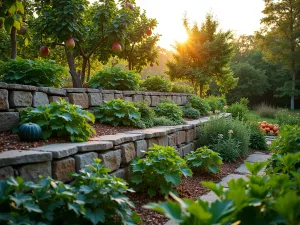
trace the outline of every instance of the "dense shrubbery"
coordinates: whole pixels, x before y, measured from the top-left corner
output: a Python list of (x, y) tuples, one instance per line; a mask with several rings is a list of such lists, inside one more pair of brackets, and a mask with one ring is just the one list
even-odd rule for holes
[[(205, 145), (211, 147), (215, 152), (219, 146), (218, 152), (221, 153), (221, 157), (225, 160), (223, 157), (221, 151), (227, 154), (231, 152), (234, 157), (236, 151), (239, 151), (237, 156), (241, 156), (247, 154), (248, 150), (250, 136), (250, 132), (248, 126), (244, 122), (237, 120), (231, 120), (223, 118), (219, 119), (213, 119), (205, 124), (201, 127), (200, 138), (200, 144)], [(227, 160), (231, 160), (228, 157)], [(224, 148), (227, 146), (229, 148)]]
[(138, 90), (139, 88), (139, 81), (140, 79), (139, 74), (135, 73), (134, 71), (130, 71), (124, 70), (120, 67), (113, 67), (111, 68), (107, 68), (97, 73), (91, 78), (89, 82), (89, 86), (93, 88), (111, 89), (118, 90)]
[(52, 136), (70, 136), (71, 142), (78, 142), (87, 141), (89, 136), (95, 133), (94, 128), (87, 123), (95, 121), (94, 115), (86, 111), (81, 109), (81, 107), (71, 104), (63, 100), (59, 102), (53, 102), (47, 105), (40, 106), (36, 108), (27, 108), (26, 110), (20, 111), (21, 120), (21, 124), (30, 122), (38, 124), (42, 129), (42, 135), (44, 139), (46, 139)]
[(2, 73), (0, 70), (2, 77), (2, 81), (8, 83), (14, 83), (28, 85), (40, 86), (55, 87), (59, 87), (63, 86), (63, 79), (68, 77), (68, 73), (66, 69), (62, 66), (58, 66), (54, 61), (44, 60), (36, 60), (18, 59), (16, 60), (12, 60), (6, 63), (6, 67), (2, 68)]
[(218, 110), (218, 111), (222, 111), (224, 107), (226, 104), (226, 100), (224, 96), (223, 97), (215, 96), (210, 96), (204, 99), (208, 104), (210, 106), (210, 110), (214, 112)]
[(152, 76), (148, 76), (145, 80), (141, 82), (141, 87), (147, 91), (168, 92), (169, 92), (171, 88), (171, 85), (169, 81), (163, 77), (158, 75), (150, 75)]
[(265, 135), (261, 130), (259, 126), (255, 123), (249, 123), (250, 129), (250, 142), (249, 146), (251, 149), (260, 150), (267, 150), (268, 148), (268, 146), (265, 139)]
[(232, 116), (233, 118), (246, 121), (247, 119), (248, 113), (248, 109), (244, 104), (238, 103), (234, 103), (228, 107), (227, 112), (232, 114)]
[(138, 158), (134, 159), (131, 163), (131, 169), (133, 173), (131, 180), (134, 186), (137, 191), (147, 191), (148, 195), (152, 197), (157, 194), (168, 195), (172, 188), (172, 187), (180, 184), (182, 175), (187, 176), (191, 176), (192, 174), (191, 170), (187, 166), (185, 161), (178, 155), (173, 147), (167, 146), (161, 146), (155, 145), (146, 152), (145, 158)]
[(288, 110), (280, 110), (280, 111), (276, 113), (275, 117), (278, 122), (281, 126), (286, 125), (300, 125), (300, 113), (291, 112)]
[(127, 101), (126, 101), (119, 99), (113, 99), (101, 105), (96, 109), (95, 110), (95, 115), (97, 119), (99, 119), (100, 123), (112, 124), (114, 126), (124, 125), (125, 126), (135, 126), (139, 127), (144, 128), (144, 126), (141, 120), (141, 115), (137, 107), (135, 107), (134, 103)]
[(150, 107), (148, 102), (146, 101), (142, 101), (140, 102), (134, 103), (135, 107), (137, 108), (141, 115), (141, 119), (143, 123), (144, 123), (146, 127), (150, 127), (154, 126), (153, 120), (155, 116), (155, 114), (154, 110)]
[(157, 105), (155, 109), (154, 109), (157, 116), (160, 117), (165, 117), (178, 124), (184, 124), (185, 122), (182, 117), (183, 113), (181, 108), (175, 103), (171, 101), (165, 101), (167, 102), (162, 102)]
[(275, 116), (278, 111), (279, 110), (274, 107), (265, 103), (261, 103), (261, 104), (255, 107), (255, 110), (257, 114), (261, 117), (270, 118), (275, 118)]
[(128, 190), (126, 182), (119, 178), (108, 175), (108, 169), (103, 168), (98, 159), (94, 164), (83, 170), (78, 174), (71, 175), (75, 178), (74, 184), (70, 185), (55, 181), (50, 178), (45, 178), (36, 183), (30, 182), (25, 182), (20, 178), (10, 178), (5, 181), (0, 181), (0, 224), (29, 224), (33, 225), (44, 224), (52, 225), (63, 224), (91, 224), (95, 225), (106, 224), (113, 224), (117, 225), (126, 224), (134, 224), (134, 215), (131, 210), (133, 204), (125, 195)]
[(179, 84), (175, 83), (176, 84), (172, 84), (172, 87), (171, 92), (178, 93), (187, 93), (191, 94), (195, 92), (194, 91), (192, 87), (188, 85)]
[(189, 102), (190, 102), (193, 108), (197, 109), (200, 113), (202, 115), (207, 115), (209, 113), (210, 109), (210, 107), (208, 103), (203, 99), (196, 96), (191, 96), (193, 97), (189, 98)]
[(220, 165), (222, 165), (222, 159), (218, 153), (209, 149), (205, 146), (200, 148), (199, 148), (194, 151), (191, 152), (187, 155), (185, 157), (187, 164), (193, 171), (202, 172), (208, 172), (217, 173), (219, 169)]
[(191, 106), (191, 103), (188, 103), (184, 106), (183, 111), (183, 117), (188, 118), (194, 119), (198, 119), (200, 117), (200, 113), (199, 110), (196, 109)]

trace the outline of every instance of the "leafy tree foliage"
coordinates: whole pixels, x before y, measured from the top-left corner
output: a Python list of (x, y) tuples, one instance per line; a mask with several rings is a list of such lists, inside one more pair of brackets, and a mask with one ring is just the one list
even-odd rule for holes
[(200, 28), (199, 25), (195, 23), (192, 27), (190, 27), (186, 18), (184, 18), (184, 25), (188, 34), (188, 40), (184, 43), (176, 43), (175, 49), (174, 60), (167, 63), (169, 76), (173, 79), (181, 79), (190, 81), (194, 87), (195, 93), (197, 93), (198, 86), (200, 88), (200, 96), (203, 96), (205, 87), (211, 83), (214, 77), (222, 92), (226, 92), (236, 86), (237, 79), (233, 78), (233, 74), (229, 67), (230, 62), (233, 50), (233, 47), (231, 43), (232, 35), (230, 31), (225, 32), (217, 31), (218, 27), (218, 22), (214, 19), (212, 15), (208, 14), (204, 23), (203, 22)]

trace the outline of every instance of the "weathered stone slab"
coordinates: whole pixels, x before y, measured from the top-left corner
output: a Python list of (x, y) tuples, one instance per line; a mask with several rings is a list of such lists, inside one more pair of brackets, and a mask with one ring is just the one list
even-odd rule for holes
[[(247, 168), (245, 164), (242, 164), (240, 167), (235, 170), (235, 172), (243, 174), (250, 174), (250, 172)], [(265, 174), (264, 169), (263, 169), (257, 174), (260, 176), (266, 175)]]
[(84, 109), (88, 108), (89, 106), (89, 99), (87, 93), (69, 93), (68, 95), (70, 102), (71, 103), (75, 105), (79, 105), (80, 106)]
[(160, 99), (159, 96), (151, 96), (151, 106), (156, 106), (160, 103)]
[(115, 93), (115, 90), (100, 90), (100, 92), (104, 94), (108, 94)]
[(30, 91), (35, 91), (38, 89), (36, 88), (38, 87), (29, 85), (13, 84), (7, 84), (7, 87), (6, 88), (10, 90), (19, 90), (23, 91), (21, 90)]
[(122, 164), (126, 164), (125, 165), (129, 163), (136, 155), (136, 151), (135, 146), (133, 142), (129, 142), (131, 143), (122, 144), (121, 147), (122, 160)]
[(0, 180), (4, 180), (10, 177), (14, 177), (14, 169), (12, 167), (8, 166), (6, 167), (0, 168)]
[(122, 92), (124, 96), (131, 96), (135, 94), (137, 92), (133, 91), (124, 91)]
[(153, 128), (144, 129), (140, 130), (126, 131), (126, 133), (137, 134), (144, 134), (145, 136), (145, 138), (150, 138), (164, 136), (168, 134), (169, 130), (168, 128), (160, 127), (161, 128), (155, 127)]
[(65, 101), (70, 102), (68, 97), (56, 96), (49, 96), (49, 102), (58, 102), (61, 100), (59, 99), (64, 99)]
[(94, 163), (94, 159), (98, 158), (98, 154), (93, 152), (89, 152), (89, 153), (82, 154), (78, 154), (74, 156), (75, 161), (75, 165), (76, 171), (78, 171), (85, 167), (85, 166), (90, 165)]
[(199, 119), (200, 123), (205, 123), (209, 121), (210, 120), (209, 117), (203, 117)]
[(143, 95), (133, 95), (133, 102), (138, 102), (143, 101)]
[(117, 95), (115, 92), (115, 99), (119, 99), (117, 98), (122, 99), (124, 98), (123, 94), (119, 93), (121, 94), (118, 93)]
[(67, 93), (84, 93), (88, 90), (85, 88), (64, 88), (64, 91), (65, 89)]
[(158, 144), (159, 145), (164, 146), (168, 146), (168, 136), (167, 135), (165, 136), (159, 137), (157, 138)]
[(166, 129), (164, 130), (168, 133), (166, 134), (175, 133), (177, 131), (175, 127), (173, 126), (158, 126), (154, 128), (161, 128)]
[(151, 139), (146, 139), (148, 149), (152, 147), (153, 147), (154, 144), (158, 145), (158, 141), (157, 138), (149, 138)]
[(194, 139), (194, 130), (192, 129), (188, 130), (186, 132), (186, 138), (185, 142), (188, 143), (192, 142)]
[(53, 158), (56, 159), (64, 158), (65, 157), (76, 154), (78, 152), (78, 148), (77, 147), (78, 143), (61, 143), (57, 144), (53, 144), (32, 148), (31, 150), (42, 152), (47, 152), (51, 153)]
[(91, 93), (98, 93), (101, 91), (99, 89), (89, 88), (88, 89), (87, 87), (86, 92)]
[(88, 93), (89, 105), (90, 107), (97, 106), (101, 105), (103, 103), (102, 98), (102, 93)]
[(9, 95), (9, 103), (10, 107), (24, 107), (31, 106), (32, 102), (32, 96), (31, 92), (23, 91), (11, 91)]
[(271, 156), (271, 155), (256, 154), (252, 154), (245, 160), (248, 162), (263, 162), (268, 160)]
[(144, 140), (138, 140), (140, 141), (135, 141), (136, 155), (136, 156), (140, 157), (144, 157), (145, 153), (147, 150), (147, 142)]
[(71, 157), (66, 158), (61, 160), (52, 161), (52, 177), (57, 180), (64, 182), (67, 182), (72, 180), (73, 178), (68, 174), (75, 172), (75, 159)]
[(124, 167), (126, 168), (121, 168), (109, 174), (112, 176), (115, 176), (119, 178), (121, 178), (125, 180), (129, 181), (130, 176), (130, 172), (129, 167)]
[(49, 87), (47, 90), (47, 94), (51, 95), (66, 96), (67, 94), (66, 90), (58, 88), (53, 88)]
[(211, 203), (214, 202), (220, 198), (212, 191), (210, 191), (210, 192), (206, 194), (201, 196), (200, 199), (207, 202)]
[(7, 83), (1, 82), (0, 83), (0, 88), (3, 89), (7, 89), (8, 85)]
[(167, 221), (164, 225), (180, 225), (178, 223), (171, 220)]
[(0, 132), (3, 131), (7, 131), (12, 129), (18, 125), (19, 123), (19, 113), (17, 112), (0, 112)]
[(177, 144), (177, 133), (173, 133), (173, 134), (168, 135), (168, 145), (171, 146), (175, 147)]
[(151, 96), (145, 95), (144, 98), (145, 101), (150, 105), (151, 105)]
[(4, 89), (0, 89), (0, 110), (8, 110), (9, 108), (8, 93), (8, 91)]
[(114, 99), (114, 93), (110, 93), (108, 94), (102, 93), (104, 103), (105, 102), (109, 101), (113, 99)]
[(187, 96), (182, 96), (182, 105), (185, 105), (187, 102), (188, 101)]
[(113, 143), (108, 141), (90, 141), (88, 142), (76, 143), (76, 145), (79, 153), (80, 152), (96, 151), (100, 151), (107, 150), (113, 148)]
[(113, 142), (113, 145), (119, 145), (123, 143), (133, 141), (140, 140), (145, 138), (145, 135), (141, 133), (118, 133), (114, 135), (111, 135), (99, 136), (92, 138), (90, 138), (90, 141), (109, 141)]
[(186, 121), (188, 125), (193, 125), (191, 126), (196, 127), (200, 125), (200, 121), (198, 120), (192, 120), (190, 121)]
[(36, 182), (40, 180), (39, 176), (46, 177), (51, 176), (51, 162), (49, 161), (45, 162), (39, 163), (25, 165), (21, 167), (18, 169), (19, 173), (19, 177), (20, 176), (26, 181), (31, 181)]
[(5, 151), (0, 153), (0, 167), (15, 165), (24, 164), (41, 162), (50, 161), (52, 160), (52, 156), (51, 153), (46, 152), (42, 152), (26, 150), (27, 151), (19, 150), (13, 150), (9, 151)]
[(236, 179), (241, 179), (239, 178), (246, 180), (247, 182), (248, 178), (244, 175), (236, 174), (229, 174), (229, 175), (223, 178), (219, 184), (223, 185), (224, 187), (228, 188), (228, 182), (233, 179), (238, 180)]
[(178, 132), (177, 139), (177, 145), (179, 145), (185, 143), (186, 139), (186, 132), (184, 131), (178, 131), (177, 134)]
[(190, 152), (195, 150), (195, 146), (194, 143), (190, 143), (182, 147), (182, 152), (184, 157), (185, 156), (190, 153)]
[(109, 169), (110, 171), (114, 171), (120, 168), (121, 162), (121, 150), (119, 149), (120, 150), (115, 150), (106, 152), (101, 154), (99, 154), (99, 158), (103, 161), (100, 163), (102, 163), (104, 167)]
[(46, 93), (40, 92), (34, 92), (33, 96), (33, 100), (32, 105), (33, 103), (33, 107), (38, 107), (44, 105), (49, 104), (49, 102), (48, 95)]

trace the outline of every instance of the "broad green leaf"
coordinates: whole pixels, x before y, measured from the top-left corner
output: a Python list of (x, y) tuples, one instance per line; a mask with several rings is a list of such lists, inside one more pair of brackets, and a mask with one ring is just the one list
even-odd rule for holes
[(152, 188), (148, 188), (147, 192), (150, 197), (152, 197), (156, 195), (156, 190)]
[(85, 217), (91, 221), (94, 225), (97, 225), (99, 222), (104, 223), (105, 221), (104, 213), (103, 209), (99, 208), (98, 208), (94, 210), (93, 210), (89, 208), (87, 208), (85, 213)]
[(179, 204), (174, 202), (168, 201), (167, 202), (159, 203), (149, 203), (143, 207), (145, 208), (154, 210), (164, 214), (166, 217), (178, 223), (184, 222), (183, 221), (183, 217), (181, 209)]
[(171, 183), (175, 185), (179, 184), (180, 182), (180, 175), (176, 173), (172, 173), (168, 174), (164, 174), (164, 177), (166, 181)]
[(37, 204), (29, 203), (25, 202), (27, 203), (24, 203), (24, 207), (30, 212), (42, 213), (43, 212)]
[(143, 180), (142, 176), (140, 175), (134, 175), (133, 177), (132, 175), (131, 182), (132, 182), (136, 184), (138, 184), (142, 182)]
[(208, 169), (213, 173), (216, 174), (218, 172), (218, 168), (216, 166), (212, 165), (210, 165), (209, 167), (208, 165)]

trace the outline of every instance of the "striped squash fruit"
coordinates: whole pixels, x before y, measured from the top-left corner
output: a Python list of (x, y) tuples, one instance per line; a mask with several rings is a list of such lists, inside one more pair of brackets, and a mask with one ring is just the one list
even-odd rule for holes
[(38, 141), (42, 136), (42, 131), (41, 127), (37, 124), (33, 123), (29, 122), (31, 123), (26, 123), (20, 126), (18, 132), (18, 134), (21, 140), (24, 141)]

